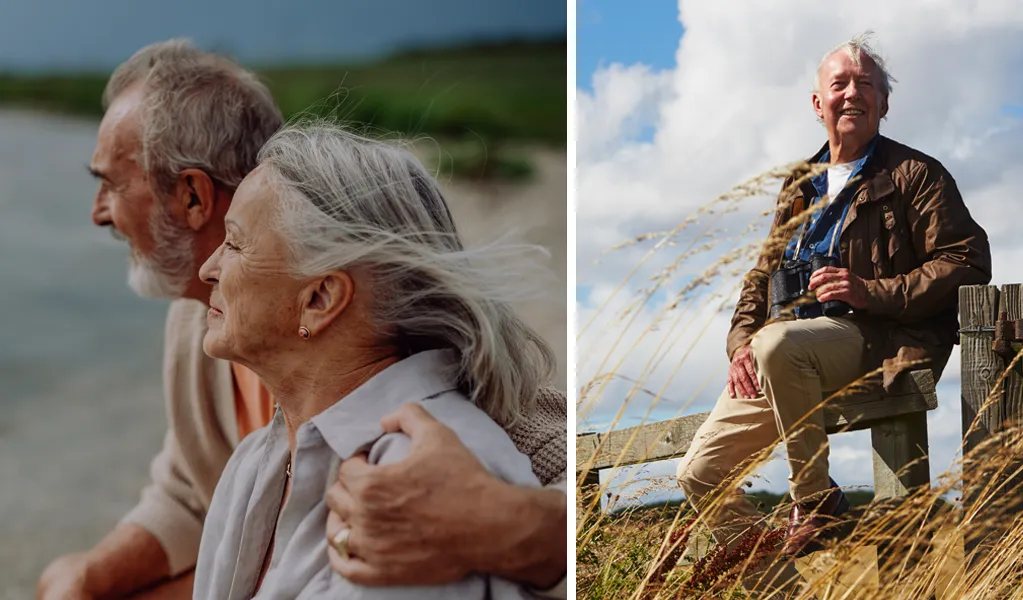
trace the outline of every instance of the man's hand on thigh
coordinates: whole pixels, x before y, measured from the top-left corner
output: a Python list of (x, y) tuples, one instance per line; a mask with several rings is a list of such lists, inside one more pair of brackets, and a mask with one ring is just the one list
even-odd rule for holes
[(729, 370), (727, 387), (730, 397), (734, 398), (739, 397), (753, 399), (760, 393), (760, 386), (754, 369), (750, 345), (745, 345), (734, 353)]

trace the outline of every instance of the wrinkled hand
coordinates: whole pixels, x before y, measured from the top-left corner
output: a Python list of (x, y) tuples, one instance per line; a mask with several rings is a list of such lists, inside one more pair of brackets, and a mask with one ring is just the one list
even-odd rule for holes
[(93, 600), (97, 599), (87, 589), (87, 566), (85, 553), (77, 553), (61, 557), (52, 562), (44, 571), (37, 586), (36, 600)]
[(735, 352), (729, 369), (727, 390), (731, 398), (755, 398), (760, 392), (760, 386), (754, 369), (750, 345), (746, 345)]
[(818, 302), (825, 302), (835, 300), (843, 301), (856, 309), (866, 309), (868, 304), (868, 294), (865, 281), (844, 268), (830, 267), (824, 267), (811, 274), (808, 286), (809, 290), (816, 292), (816, 298)]
[[(420, 406), (409, 404), (380, 421), (386, 432), (404, 431), (412, 440), (409, 455), (400, 462), (384, 465), (370, 465), (363, 454), (343, 462), (339, 469), (338, 481), (329, 488), (326, 501), (330, 510), (326, 529), (330, 562), (335, 571), (354, 583), (374, 586), (443, 584), (459, 580), (478, 568), (475, 555), (487, 545), (487, 530), (481, 530), (480, 519), (494, 518), (486, 513), (485, 499), (491, 496), (494, 487), (508, 486), (491, 476), (461, 442), (453, 431), (436, 420)], [(330, 543), (343, 526), (350, 528), (348, 548), (351, 556), (344, 560)]]

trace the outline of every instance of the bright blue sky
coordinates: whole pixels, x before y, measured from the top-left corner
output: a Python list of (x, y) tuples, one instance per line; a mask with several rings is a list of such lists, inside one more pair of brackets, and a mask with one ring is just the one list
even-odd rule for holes
[(591, 76), (599, 66), (617, 62), (628, 64), (641, 62), (657, 69), (674, 67), (675, 55), (683, 30), (679, 20), (679, 9), (677, 0), (643, 0), (639, 2), (629, 3), (619, 0), (578, 0), (576, 13), (577, 23), (577, 87), (591, 92)]

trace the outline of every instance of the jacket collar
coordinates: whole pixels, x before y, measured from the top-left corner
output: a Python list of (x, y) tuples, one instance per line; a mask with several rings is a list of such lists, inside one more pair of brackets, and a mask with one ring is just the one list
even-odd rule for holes
[[(895, 189), (887, 163), (887, 156), (891, 142), (889, 138), (878, 134), (871, 158), (864, 164), (863, 168), (856, 177), (858, 187), (853, 193), (853, 206), (847, 222), (854, 218), (856, 206), (868, 202), (874, 202), (892, 193)], [(822, 146), (807, 162), (811, 164), (815, 164), (821, 161), (829, 151), (829, 145), (826, 141)], [(814, 198), (817, 190), (809, 179), (800, 186), (800, 191), (806, 198)]]

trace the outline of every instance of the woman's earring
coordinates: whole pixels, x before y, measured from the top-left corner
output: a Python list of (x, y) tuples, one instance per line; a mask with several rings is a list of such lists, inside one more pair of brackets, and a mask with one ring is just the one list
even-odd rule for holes
[(300, 337), (304, 339), (309, 339), (310, 335), (310, 330), (306, 327), (301, 325), (298, 332)]

